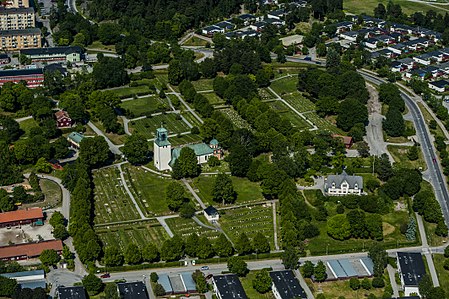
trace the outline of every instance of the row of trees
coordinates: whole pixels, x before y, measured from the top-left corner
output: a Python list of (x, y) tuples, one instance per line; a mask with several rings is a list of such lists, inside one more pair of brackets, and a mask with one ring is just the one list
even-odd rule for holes
[(377, 240), (383, 240), (382, 217), (378, 214), (366, 214), (362, 211), (358, 210), (353, 210), (344, 215), (345, 214), (340, 214), (330, 217), (327, 221), (327, 233), (333, 238), (339, 240), (343, 240), (351, 238), (360, 238), (365, 239), (369, 238)]
[(395, 137), (403, 136), (406, 132), (405, 122), (403, 118), (402, 114), (405, 110), (405, 105), (404, 101), (401, 96), (398, 88), (395, 84), (391, 83), (381, 84), (379, 91), (379, 100), (384, 104), (388, 105), (388, 110), (386, 114), (385, 119), (383, 122), (383, 128), (388, 135), (388, 136)]

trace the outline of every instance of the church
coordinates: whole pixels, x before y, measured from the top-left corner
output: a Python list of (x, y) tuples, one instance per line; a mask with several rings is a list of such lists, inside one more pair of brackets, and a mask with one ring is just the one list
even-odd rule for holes
[(223, 151), (219, 145), (218, 141), (216, 139), (212, 139), (209, 144), (203, 143), (190, 144), (186, 145), (180, 147), (172, 148), (169, 140), (168, 139), (168, 130), (162, 127), (156, 130), (156, 136), (153, 147), (154, 153), (154, 166), (160, 171), (171, 170), (183, 147), (188, 147), (194, 150), (195, 153), (198, 160), (198, 164), (202, 164), (208, 161), (209, 157), (214, 156), (221, 160), (223, 157)]

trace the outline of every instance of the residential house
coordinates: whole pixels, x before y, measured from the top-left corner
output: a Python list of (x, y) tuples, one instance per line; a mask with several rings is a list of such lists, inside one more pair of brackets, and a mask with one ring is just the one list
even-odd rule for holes
[(57, 298), (62, 299), (87, 299), (86, 291), (84, 287), (82, 286), (75, 286), (69, 287), (59, 286), (56, 291), (57, 295)]
[(248, 298), (239, 279), (237, 275), (233, 274), (226, 275), (213, 275), (213, 285), (214, 291), (218, 299), (246, 299)]
[(380, 39), (374, 38), (368, 38), (368, 39), (364, 41), (364, 45), (369, 48), (371, 49), (375, 49), (379, 46), (377, 46), (380, 41), (378, 40)]
[(349, 136), (345, 136), (336, 134), (334, 134), (333, 133), (332, 138), (341, 140), (343, 144), (344, 144), (346, 149), (348, 149), (352, 147), (353, 143), (353, 138)]
[(386, 48), (397, 55), (401, 55), (403, 52), (406, 53), (407, 53), (408, 49), (407, 50), (405, 44), (401, 43), (398, 44), (390, 45)]
[(277, 26), (277, 27), (281, 27), (281, 26), (285, 25), (285, 21), (281, 19), (271, 18), (265, 18), (264, 21), (265, 23)]
[(57, 126), (59, 129), (64, 128), (68, 128), (72, 127), (73, 123), (73, 122), (69, 115), (66, 111), (60, 110), (55, 113), (55, 114)]
[(263, 21), (260, 21), (250, 25), (250, 27), (253, 31), (254, 30), (258, 32), (261, 32), (267, 24), (267, 23)]
[(436, 62), (436, 59), (429, 53), (426, 53), (419, 55), (412, 58), (418, 63), (424, 65), (429, 65)]
[(383, 49), (373, 52), (371, 52), (371, 57), (372, 59), (376, 59), (382, 56), (388, 59), (390, 59), (394, 58), (398, 56), (398, 54), (397, 54), (392, 51), (388, 49)]
[(31, 208), (29, 209), (12, 211), (0, 213), (0, 227), (8, 227), (26, 225), (30, 224), (31, 225), (43, 225), (44, 216), (41, 208)]
[(215, 222), (219, 220), (219, 214), (217, 209), (212, 206), (210, 206), (203, 210), (204, 215), (209, 222)]
[(46, 286), (45, 273), (43, 270), (34, 270), (32, 271), (26, 271), (20, 272), (6, 273), (0, 274), (0, 276), (6, 277), (11, 279), (15, 279), (20, 287), (23, 289), (27, 288), (32, 289), (41, 288), (46, 289), (47, 285)]
[(149, 299), (146, 287), (144, 283), (140, 281), (136, 281), (138, 282), (123, 282), (117, 283), (117, 288), (120, 298), (125, 299)]
[(243, 25), (247, 26), (256, 21), (257, 18), (254, 15), (250, 14), (241, 14), (243, 15), (239, 15), (237, 18), (243, 21)]
[(433, 81), (428, 83), (429, 88), (438, 92), (442, 93), (449, 89), (449, 81), (445, 80), (439, 80), (437, 81)]
[(351, 41), (356, 41), (358, 34), (358, 32), (356, 31), (347, 31), (349, 32), (344, 32), (339, 34), (339, 37), (343, 39), (345, 39)]
[(414, 78), (418, 78), (422, 80), (436, 78), (442, 76), (444, 73), (444, 71), (438, 67), (437, 67), (430, 65), (426, 67), (418, 69), (414, 69), (406, 72), (405, 77), (408, 79)]
[(394, 32), (397, 32), (403, 34), (411, 34), (415, 32), (416, 30), (417, 29), (411, 26), (406, 25), (402, 24), (394, 23), (390, 25), (390, 30)]
[(344, 170), (341, 175), (329, 175), (325, 181), (324, 188), (325, 194), (330, 196), (334, 196), (351, 195), (349, 194), (358, 195), (362, 195), (363, 189), (363, 177), (359, 176), (352, 175), (348, 175)]
[(340, 22), (333, 25), (335, 25), (337, 29), (337, 33), (343, 33), (341, 32), (351, 31), (353, 26), (353, 22), (347, 21), (343, 21), (345, 22)]
[(267, 17), (271, 19), (275, 19), (280, 20), (286, 15), (286, 11), (283, 9), (280, 9), (276, 10), (268, 12)]
[(216, 26), (220, 28), (225, 32), (233, 30), (235, 27), (236, 26), (232, 23), (228, 21), (224, 21), (214, 24)]
[(397, 260), (398, 270), (400, 275), (401, 285), (404, 292), (405, 296), (408, 296), (418, 294), (420, 297), (419, 288), (419, 283), (422, 279), (426, 272), (424, 262), (421, 253), (405, 252), (397, 252)]
[(61, 240), (50, 240), (48, 241), (42, 241), (35, 243), (24, 243), (12, 245), (4, 246), (0, 247), (0, 261), (7, 261), (22, 260), (39, 257), (42, 251), (52, 249), (50, 250), (55, 250), (58, 254), (62, 254), (63, 245)]
[(215, 34), (216, 33), (224, 33), (225, 31), (224, 29), (219, 27), (215, 25), (210, 25), (212, 26), (208, 26), (202, 29), (202, 34), (204, 35), (211, 36)]
[(0, 87), (7, 82), (19, 83), (24, 80), (29, 88), (35, 88), (39, 87), (43, 85), (44, 77), (44, 73), (42, 68), (36, 68), (34, 69), (21, 69), (13, 70), (15, 69), (4, 70), (0, 70)]
[(79, 149), (80, 147), (80, 145), (81, 141), (86, 137), (82, 134), (77, 132), (72, 132), (68, 135), (67, 140), (72, 148)]
[(273, 271), (269, 272), (272, 282), (272, 290), (273, 294), (276, 299), (289, 299), (293, 298), (302, 299), (307, 299), (307, 296), (295, 276), (292, 270), (285, 270), (281, 271)]
[(416, 64), (415, 60), (411, 58), (405, 58), (395, 61), (393, 61), (391, 65), (391, 71), (394, 72), (404, 72), (408, 70), (411, 70), (415, 68)]

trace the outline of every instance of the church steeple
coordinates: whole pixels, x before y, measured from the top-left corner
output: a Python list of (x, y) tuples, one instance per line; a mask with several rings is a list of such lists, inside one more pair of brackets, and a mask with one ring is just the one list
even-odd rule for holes
[(165, 146), (170, 145), (170, 142), (168, 140), (168, 130), (166, 129), (161, 126), (161, 127), (156, 130), (156, 136), (155, 143), (160, 146)]

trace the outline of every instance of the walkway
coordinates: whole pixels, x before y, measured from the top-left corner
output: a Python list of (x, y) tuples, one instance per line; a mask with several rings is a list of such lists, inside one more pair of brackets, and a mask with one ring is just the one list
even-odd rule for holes
[(173, 239), (174, 234), (171, 230), (169, 226), (167, 224), (165, 220), (171, 218), (179, 217), (179, 215), (171, 215), (173, 216), (169, 216), (155, 217), (165, 230), (171, 239), (172, 237)]
[(171, 91), (171, 94), (174, 94), (187, 109), (202, 125), (204, 122), (197, 114), (184, 100), (179, 93), (176, 92), (170, 84), (167, 84), (167, 85)]
[(88, 125), (97, 135), (98, 135), (103, 137), (106, 141), (109, 147), (111, 152), (114, 154), (122, 156), (123, 154), (120, 150), (118, 146), (112, 143), (107, 136), (90, 121), (89, 120)]
[(272, 203), (273, 215), (273, 220), (274, 238), (274, 244), (275, 250), (279, 250), (278, 240), (277, 231), (278, 233), (277, 226), (277, 218), (276, 207), (276, 203), (274, 202)]
[(142, 220), (143, 219), (148, 219), (141, 210), (134, 197), (128, 187), (125, 179), (123, 171), (121, 165), (123, 164), (117, 164), (118, 170), (119, 168), (120, 176), (121, 180), (123, 185), (125, 189), (135, 206)]
[(312, 299), (316, 298), (314, 297), (312, 292), (308, 286), (302, 275), (298, 269), (295, 269), (294, 272), (295, 275), (299, 281), (299, 282), (301, 286), (305, 292), (307, 296), (307, 299)]
[(399, 298), (399, 289), (395, 279), (396, 272), (394, 268), (392, 266), (388, 264), (387, 267), (387, 269), (391, 286), (392, 286), (393, 293), (393, 297), (395, 298)]
[(23, 121), (30, 120), (28, 119), (33, 119), (33, 116), (28, 116), (24, 117), (15, 119), (14, 120), (19, 123)]
[(281, 101), (295, 113), (298, 115), (308, 123), (312, 128), (308, 130), (312, 131), (317, 130), (318, 130), (318, 127), (314, 124), (301, 113), (298, 111), (279, 95), (270, 87), (268, 87), (268, 90), (274, 94), (272, 95), (275, 95), (277, 99)]
[(182, 181), (189, 191), (194, 197), (203, 210), (206, 209), (206, 206), (201, 199), (196, 193), (191, 186), (187, 181), (187, 180), (183, 178)]
[(425, 229), (421, 215), (417, 213), (415, 213), (418, 227), (421, 239), (422, 248), (422, 252), (426, 259), (434, 287), (438, 287), (440, 285), (439, 282), (437, 273), (433, 262), (431, 250), (429, 247), (428, 243)]

